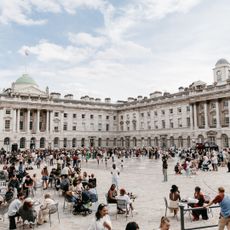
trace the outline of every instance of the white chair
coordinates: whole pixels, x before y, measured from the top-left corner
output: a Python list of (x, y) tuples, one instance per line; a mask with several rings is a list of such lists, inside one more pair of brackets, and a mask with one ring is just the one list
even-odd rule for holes
[(50, 228), (51, 226), (51, 215), (57, 213), (59, 222), (60, 223), (59, 211), (58, 207), (58, 203), (56, 203), (54, 204), (49, 206), (49, 216)]
[(109, 203), (108, 200), (108, 193), (105, 193), (105, 200), (108, 207), (109, 213), (113, 207), (113, 209), (117, 208), (117, 203)]
[(117, 199), (117, 207), (116, 220), (117, 218), (118, 213), (119, 215), (119, 211), (124, 211), (124, 213), (121, 213), (126, 215), (126, 221), (129, 214), (130, 212), (132, 217), (133, 217), (132, 209), (131, 209), (129, 204), (128, 204), (126, 200)]

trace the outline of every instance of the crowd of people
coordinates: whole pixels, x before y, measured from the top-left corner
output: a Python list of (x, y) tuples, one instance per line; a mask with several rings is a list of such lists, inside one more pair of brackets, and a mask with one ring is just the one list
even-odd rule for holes
[[(61, 191), (62, 196), (69, 202), (73, 203), (73, 215), (81, 214), (86, 215), (91, 214), (90, 204), (98, 201), (97, 186), (97, 179), (93, 173), (89, 173), (81, 170), (81, 165), (84, 160), (86, 163), (91, 159), (95, 159), (98, 165), (104, 163), (107, 168), (108, 161), (112, 162), (111, 175), (111, 185), (107, 193), (107, 203), (117, 203), (118, 200), (124, 200), (128, 206), (127, 210), (121, 210), (117, 205), (118, 213), (129, 215), (129, 210), (134, 211), (133, 203), (136, 197), (132, 192), (127, 192), (125, 188), (120, 188), (119, 181), (120, 171), (124, 166), (124, 158), (147, 156), (150, 159), (157, 159), (161, 158), (162, 164), (164, 182), (168, 182), (168, 161), (171, 157), (177, 159), (176, 164), (174, 168), (175, 174), (179, 175), (183, 174), (187, 176), (195, 175), (198, 170), (217, 171), (220, 166), (227, 166), (230, 173), (230, 154), (227, 150), (219, 151), (213, 150), (203, 151), (191, 149), (179, 149), (173, 148), (166, 150), (155, 148), (129, 149), (119, 148), (112, 149), (97, 148), (81, 148), (68, 150), (64, 149), (30, 150), (9, 153), (3, 150), (0, 151), (0, 161), (3, 170), (0, 174), (0, 180), (4, 179), (7, 183), (7, 190), (5, 194), (1, 194), (0, 203), (2, 205), (8, 204), (9, 229), (16, 229), (16, 225), (15, 218), (20, 218), (27, 221), (32, 224), (36, 221), (39, 226), (46, 222), (49, 209), (56, 202), (49, 193), (45, 194), (39, 210), (35, 211), (33, 198), (36, 191), (40, 187), (44, 190), (51, 188), (57, 191)], [(108, 214), (107, 205), (100, 203), (94, 219), (88, 230), (99, 229), (104, 229), (109, 230), (113, 228)], [(189, 206), (193, 207), (203, 207), (215, 203), (221, 203), (220, 198), (212, 200), (207, 200), (202, 192), (200, 186), (195, 187), (194, 199), (199, 201)], [(173, 185), (170, 191), (169, 198), (169, 207), (176, 217), (179, 210), (178, 205), (181, 200), (181, 195), (177, 186)], [(200, 215), (204, 220), (208, 220), (207, 209), (192, 211), (193, 219), (195, 221), (199, 220)], [(170, 223), (168, 218), (162, 216), (159, 229), (169, 229)], [(139, 229), (138, 224), (134, 222), (127, 223), (126, 229), (130, 230), (135, 229)], [(38, 174), (29, 172), (34, 169), (41, 172)], [(227, 216), (224, 213), (223, 217)], [(40, 177), (42, 182), (40, 184)]]

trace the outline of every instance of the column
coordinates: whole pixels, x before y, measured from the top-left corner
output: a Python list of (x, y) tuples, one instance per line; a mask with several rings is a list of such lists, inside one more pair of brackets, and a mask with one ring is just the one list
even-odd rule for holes
[(229, 125), (229, 129), (230, 127), (230, 99), (228, 102), (228, 111)]
[(209, 125), (208, 124), (208, 115), (207, 106), (207, 102), (205, 102), (204, 105), (204, 111), (205, 125), (205, 129), (207, 129)]
[(192, 130), (194, 127), (193, 118), (194, 120), (193, 115), (193, 105), (190, 105), (190, 125)]
[(63, 133), (63, 129), (64, 121), (63, 123), (64, 118), (63, 120), (64, 116), (63, 111), (61, 111), (60, 114), (60, 132)]
[(197, 108), (195, 103), (194, 106), (194, 128), (195, 130), (198, 129), (197, 124)]
[(49, 117), (50, 111), (47, 110), (46, 113), (46, 131), (48, 134), (49, 130)]
[(13, 129), (13, 133), (17, 132), (16, 131), (17, 126), (16, 113), (16, 109), (13, 109), (13, 124), (12, 125)]
[(216, 128), (220, 128), (220, 121), (219, 108), (219, 104), (217, 100), (216, 103)]
[(40, 110), (37, 110), (37, 121), (36, 125), (37, 123), (36, 132), (39, 133), (40, 131), (39, 127), (40, 125)]
[(17, 112), (17, 132), (20, 132), (20, 109), (18, 109)]
[(30, 131), (30, 109), (28, 109), (27, 112), (27, 133), (31, 132)]
[(50, 111), (50, 132), (53, 133), (53, 111)]

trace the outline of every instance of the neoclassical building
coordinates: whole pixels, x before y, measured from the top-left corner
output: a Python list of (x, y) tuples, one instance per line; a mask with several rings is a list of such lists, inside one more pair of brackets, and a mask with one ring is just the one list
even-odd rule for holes
[(28, 74), (24, 74), (14, 82), (10, 88), (4, 89), (0, 96), (0, 146), (7, 150), (14, 148), (26, 149), (33, 148), (74, 148), (82, 146), (88, 147), (90, 146), (113, 147), (117, 146), (124, 147), (135, 147), (150, 146), (169, 147), (173, 146), (182, 147), (190, 147), (197, 143), (210, 142), (215, 143), (222, 148), (229, 146), (230, 128), (229, 116), (230, 112), (230, 63), (224, 59), (219, 59), (213, 70), (214, 78), (214, 82), (211, 86), (201, 81), (194, 82), (189, 86), (184, 88), (180, 86), (177, 93), (172, 93), (156, 91), (152, 93), (147, 97), (138, 96), (137, 98), (130, 97), (125, 101), (119, 101), (112, 103), (110, 98), (106, 98), (103, 102), (102, 99), (85, 96), (78, 100), (74, 99), (72, 93), (61, 97), (60, 93), (49, 93), (49, 89), (41, 90), (36, 83)]

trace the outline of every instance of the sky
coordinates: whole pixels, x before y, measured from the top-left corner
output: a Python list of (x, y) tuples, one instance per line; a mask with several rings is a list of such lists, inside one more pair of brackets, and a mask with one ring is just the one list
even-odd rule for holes
[(209, 84), (213, 84), (213, 69), (218, 59), (225, 58), (230, 61), (230, 0), (93, 0), (0, 0), (0, 89), (11, 87), (12, 83), (24, 73), (28, 73), (37, 83), (42, 91), (48, 86), (51, 92), (59, 92), (63, 95), (71, 93), (77, 99), (85, 95), (102, 98), (110, 97), (113, 101), (120, 100), (125, 100), (129, 97), (146, 96), (155, 91), (168, 92), (172, 93), (177, 92), (180, 86), (187, 87), (194, 81), (201, 80)]

